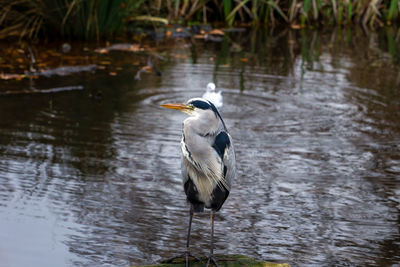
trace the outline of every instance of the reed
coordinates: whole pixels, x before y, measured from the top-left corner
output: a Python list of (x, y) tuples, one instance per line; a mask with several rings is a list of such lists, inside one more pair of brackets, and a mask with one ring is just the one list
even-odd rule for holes
[(102, 37), (121, 33), (126, 25), (133, 21), (146, 21), (153, 24), (158, 23), (181, 23), (198, 22), (202, 23), (223, 22), (227, 25), (250, 24), (254, 25), (263, 24), (270, 26), (278, 24), (288, 24), (294, 27), (304, 27), (312, 25), (360, 24), (366, 27), (377, 27), (394, 23), (399, 23), (399, 0), (221, 0), (125, 0), (0, 0), (0, 38), (11, 36), (16, 36), (24, 38), (36, 38), (39, 34), (50, 35), (59, 35), (68, 38), (98, 39)]
[(0, 38), (15, 36), (22, 38), (35, 38), (41, 33), (47, 35), (60, 35), (66, 38), (98, 39), (104, 36), (118, 34), (123, 28), (126, 22), (126, 18), (131, 15), (135, 14), (143, 4), (145, 0), (16, 0), (12, 1), (6, 0), (0, 0)]

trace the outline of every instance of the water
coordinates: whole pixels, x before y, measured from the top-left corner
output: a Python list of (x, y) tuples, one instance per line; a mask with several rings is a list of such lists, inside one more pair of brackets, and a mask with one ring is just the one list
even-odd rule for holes
[[(29, 81), (0, 81), (0, 128), (0, 266), (127, 266), (137, 264), (150, 264), (184, 251), (188, 212), (180, 176), (180, 145), (181, 123), (186, 114), (160, 108), (161, 103), (182, 101), (202, 95), (208, 82), (215, 82), (224, 97), (223, 117), (235, 141), (238, 175), (228, 200), (216, 217), (216, 253), (243, 254), (270, 261), (286, 262), (295, 266), (344, 266), (348, 265), (389, 266), (400, 264), (400, 75), (397, 54), (400, 48), (391, 29), (378, 34), (336, 29), (329, 33), (289, 31), (235, 33), (221, 43), (183, 40), (168, 40), (153, 44), (154, 52), (165, 58), (157, 62), (163, 76), (145, 73), (136, 81), (137, 65), (125, 63), (139, 58), (144, 63), (148, 57), (119, 51), (107, 56), (119, 67), (117, 76), (109, 75), (108, 70), (98, 70), (94, 73), (85, 72), (64, 77), (42, 77), (33, 81), (35, 88), (44, 89), (65, 87), (85, 89), (41, 94), (24, 92), (33, 86)], [(208, 253), (209, 231), (208, 213), (195, 215), (192, 234), (192, 251), (202, 254)]]

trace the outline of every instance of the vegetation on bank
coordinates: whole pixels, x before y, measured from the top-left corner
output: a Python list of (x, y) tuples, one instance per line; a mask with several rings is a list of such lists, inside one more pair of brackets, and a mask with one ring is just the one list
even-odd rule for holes
[(99, 39), (120, 34), (135, 22), (140, 21), (149, 23), (155, 26), (159, 23), (177, 23), (182, 24), (222, 22), (227, 26), (247, 24), (255, 25), (260, 24), (271, 26), (278, 24), (288, 24), (295, 28), (308, 26), (354, 24), (358, 24), (368, 27), (378, 27), (386, 24), (399, 23), (399, 0), (163, 0), (22, 0), (0, 0), (0, 38), (16, 37), (21, 38), (34, 39), (41, 36), (88, 39)]

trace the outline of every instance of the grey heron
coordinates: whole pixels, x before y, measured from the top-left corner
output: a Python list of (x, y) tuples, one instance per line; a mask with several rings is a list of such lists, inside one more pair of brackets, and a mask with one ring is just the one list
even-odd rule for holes
[(181, 167), (184, 189), (187, 199), (190, 204), (190, 214), (185, 255), (186, 259), (186, 266), (188, 266), (189, 250), (190, 231), (194, 212), (203, 212), (204, 208), (211, 209), (210, 216), (211, 231), (210, 248), (210, 253), (208, 257), (207, 266), (212, 262), (217, 266), (218, 265), (213, 253), (214, 239), (214, 220), (215, 212), (219, 211), (229, 194), (232, 182), (236, 174), (234, 149), (232, 139), (220, 114), (212, 102), (201, 98), (192, 98), (184, 104), (162, 104), (161, 107), (183, 111), (191, 116), (184, 120), (181, 141), (182, 158)]

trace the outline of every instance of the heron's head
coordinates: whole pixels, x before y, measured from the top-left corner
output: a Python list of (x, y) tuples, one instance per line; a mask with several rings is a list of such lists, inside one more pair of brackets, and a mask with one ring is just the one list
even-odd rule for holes
[(198, 131), (204, 133), (215, 132), (219, 128), (227, 129), (224, 122), (216, 107), (209, 101), (202, 98), (193, 98), (188, 100), (185, 104), (162, 104), (161, 107), (179, 110), (188, 114), (192, 117), (185, 120), (185, 121), (189, 120), (197, 125)]
[(218, 111), (217, 110), (213, 104), (209, 101), (202, 98), (191, 98), (193, 99), (189, 99), (186, 103), (168, 104), (163, 104), (161, 105), (162, 107), (172, 109), (179, 110), (188, 114), (192, 116), (199, 116), (209, 114), (214, 114), (217, 116)]

